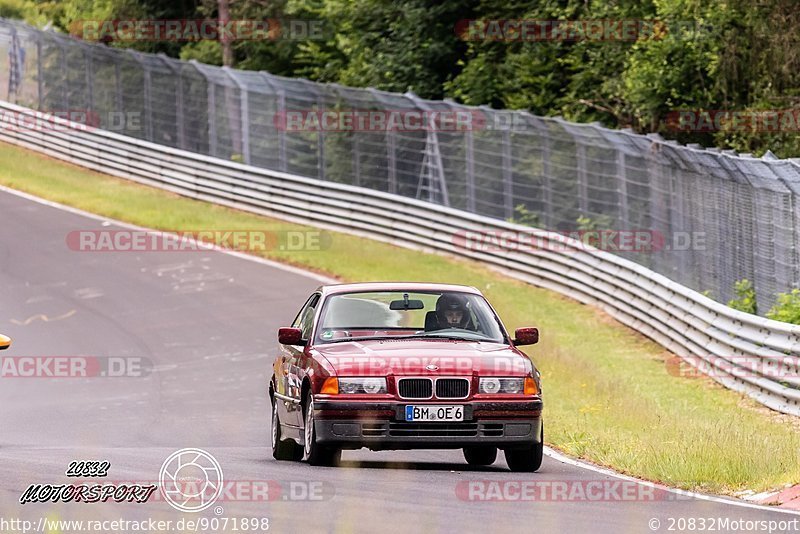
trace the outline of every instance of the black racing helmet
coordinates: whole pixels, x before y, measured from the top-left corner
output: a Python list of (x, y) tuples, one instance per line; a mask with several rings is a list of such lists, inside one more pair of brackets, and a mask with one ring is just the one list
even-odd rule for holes
[[(465, 296), (454, 293), (445, 293), (440, 296), (436, 304), (436, 314), (438, 321), (441, 326), (449, 326), (459, 328), (465, 328), (469, 322), (470, 317), (468, 307), (468, 302)], [(447, 321), (446, 314), (447, 311), (460, 311), (462, 315), (458, 324), (452, 325)]]

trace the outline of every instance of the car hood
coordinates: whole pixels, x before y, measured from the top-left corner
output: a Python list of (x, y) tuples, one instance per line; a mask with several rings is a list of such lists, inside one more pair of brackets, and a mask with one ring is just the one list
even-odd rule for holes
[(476, 372), (485, 376), (516, 376), (528, 374), (532, 368), (529, 358), (509, 345), (497, 343), (442, 340), (393, 340), (389, 339), (340, 342), (315, 346), (314, 350), (331, 364), (339, 376), (419, 375), (471, 375)]

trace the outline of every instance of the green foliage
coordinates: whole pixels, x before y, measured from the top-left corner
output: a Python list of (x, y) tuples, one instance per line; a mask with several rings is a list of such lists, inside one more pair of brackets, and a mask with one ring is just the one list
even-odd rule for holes
[(800, 289), (794, 289), (789, 293), (785, 293), (779, 294), (776, 304), (766, 313), (767, 318), (794, 324), (800, 324)]
[(458, 39), (454, 30), (457, 20), (470, 17), (472, 2), (409, 0), (362, 0), (355, 2), (349, 0), (299, 1), (290, 2), (289, 7), (296, 12), (306, 12), (322, 18), (331, 32), (327, 41), (305, 41), (299, 45), (300, 73), (324, 81), (335, 81), (349, 86), (369, 87), (398, 92), (411, 91), (425, 98), (440, 98), (444, 96), (443, 85), (458, 69), (457, 62), (464, 45)]
[(800, 156), (800, 138), (795, 131), (776, 133), (724, 129), (706, 133), (679, 132), (667, 126), (668, 113), (680, 110), (739, 110), (786, 109), (800, 104), (800, 52), (791, 36), (800, 32), (800, 16), (795, 1), (771, 0), (755, 3), (745, 0), (650, 0), (643, 2), (504, 2), (500, 0), (485, 0), (478, 11), (483, 19), (646, 19), (662, 21), (667, 27), (667, 35), (634, 41), (512, 42), (470, 42), (461, 73), (445, 85), (450, 95), (466, 103), (528, 109), (543, 115), (561, 115), (573, 121), (600, 121), (612, 127), (631, 127), (641, 132), (657, 132), (669, 138), (759, 154), (769, 149), (780, 157)]
[(590, 231), (596, 229), (596, 224), (591, 218), (583, 216), (579, 216), (576, 221), (578, 225), (578, 231)]
[(594, 219), (581, 215), (576, 220), (578, 227), (578, 231), (593, 231), (601, 229), (608, 229), (610, 226), (612, 221), (610, 217), (606, 215), (599, 215)]
[(222, 45), (217, 41), (202, 41), (193, 43), (188, 43), (180, 50), (180, 59), (187, 61), (195, 60), (201, 63), (209, 64), (218, 66), (222, 65)]
[(26, 18), (28, 9), (25, 2), (21, 0), (0, 0), (0, 17), (22, 19)]
[(508, 222), (534, 227), (541, 227), (541, 223), (539, 215), (527, 209), (527, 207), (523, 204), (518, 204), (514, 209), (514, 216), (507, 219)]
[(33, 25), (37, 26), (41, 26), (46, 22), (46, 18), (40, 14), (35, 3), (31, 0), (0, 0), (0, 18), (17, 19), (24, 20)]
[(752, 314), (757, 314), (757, 310), (756, 293), (752, 282), (747, 279), (743, 279), (736, 282), (734, 290), (736, 297), (728, 302), (728, 306), (736, 310)]
[[(446, 87), (454, 97), (472, 104), (490, 104), (497, 107), (529, 109), (538, 114), (561, 115), (574, 120), (602, 120), (610, 124), (617, 124), (620, 105), (619, 85), (626, 52), (631, 43), (607, 41), (542, 41), (516, 42), (470, 41), (464, 70)], [(653, 18), (655, 11), (651, 1), (611, 3), (587, 2), (572, 0), (565, 2), (506, 2), (502, 0), (488, 0), (481, 3), (480, 19), (578, 20), (584, 19), (630, 19)]]
[[(657, 132), (668, 138), (762, 155), (768, 149), (780, 157), (800, 157), (800, 139), (795, 130), (773, 133), (742, 128), (703, 132), (678, 131), (667, 122), (668, 114), (683, 110), (720, 110), (743, 111), (795, 109), (800, 105), (800, 50), (794, 37), (800, 33), (800, 11), (795, 0), (657, 0), (602, 2), (598, 0), (270, 0), (238, 0), (229, 2), (232, 19), (299, 19), (320, 22), (323, 32), (315, 39), (240, 40), (232, 44), (237, 68), (268, 71), (274, 74), (400, 92), (412, 91), (425, 98), (449, 97), (466, 104), (528, 110), (541, 115), (559, 115), (578, 122), (599, 121), (611, 127), (631, 127), (640, 132)], [(48, 20), (65, 32), (81, 19), (190, 19), (218, 17), (218, 0), (171, 2), (163, 0), (0, 0), (0, 15), (22, 18), (39, 25)], [(666, 32), (633, 40), (468, 40), (457, 34), (456, 25), (462, 20), (646, 20), (663, 22)], [(109, 44), (217, 64), (222, 63), (219, 43), (124, 41)]]

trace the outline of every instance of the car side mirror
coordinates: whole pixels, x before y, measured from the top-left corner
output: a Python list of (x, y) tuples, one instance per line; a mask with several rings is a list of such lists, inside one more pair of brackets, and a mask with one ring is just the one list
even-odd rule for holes
[(539, 339), (539, 333), (538, 328), (532, 327), (526, 327), (524, 328), (519, 328), (515, 330), (515, 337), (513, 344), (517, 346), (522, 345), (530, 345), (538, 343)]
[(4, 350), (9, 348), (11, 345), (12, 340), (8, 337), (0, 334), (0, 350)]
[(279, 343), (286, 345), (302, 345), (302, 332), (300, 328), (288, 327), (280, 327), (278, 333), (278, 339)]

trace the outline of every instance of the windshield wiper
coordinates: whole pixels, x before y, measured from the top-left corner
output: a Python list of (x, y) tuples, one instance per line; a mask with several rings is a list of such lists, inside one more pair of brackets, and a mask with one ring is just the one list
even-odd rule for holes
[(451, 335), (412, 334), (399, 336), (395, 335), (383, 336), (369, 336), (355, 337), (341, 338), (329, 340), (323, 340), (324, 343), (354, 342), (364, 340), (386, 340), (409, 339), (424, 339), (447, 340), (474, 342), (488, 341), (484, 339), (473, 339)]
[(407, 336), (400, 336), (404, 339), (432, 339), (453, 340), (460, 341), (479, 342), (483, 340), (479, 339), (474, 339), (468, 338), (452, 335), (442, 335), (420, 334), (415, 334)]
[(329, 340), (321, 340), (325, 343), (351, 342), (355, 341), (366, 340), (373, 340), (390, 339), (403, 338), (406, 336), (361, 336), (359, 337), (352, 337), (340, 338)]

